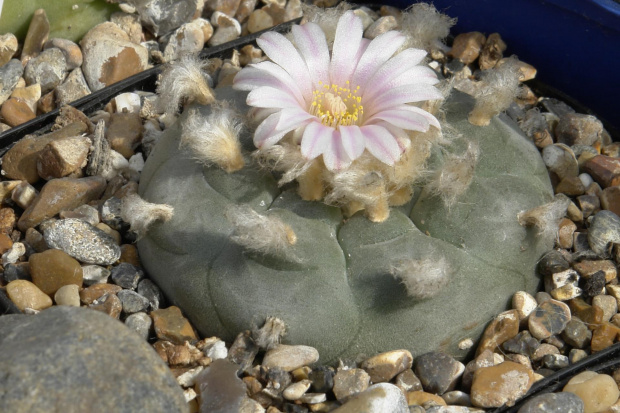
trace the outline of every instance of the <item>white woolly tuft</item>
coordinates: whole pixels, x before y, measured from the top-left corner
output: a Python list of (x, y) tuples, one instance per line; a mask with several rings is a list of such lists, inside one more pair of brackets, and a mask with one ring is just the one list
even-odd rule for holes
[(410, 259), (404, 260), (391, 267), (390, 271), (392, 275), (403, 283), (409, 296), (419, 299), (424, 299), (432, 297), (439, 293), (450, 281), (451, 269), (445, 258), (442, 257), (437, 259), (429, 258), (418, 260)]
[(136, 233), (138, 239), (142, 238), (148, 231), (149, 227), (156, 221), (167, 221), (171, 219), (173, 215), (173, 207), (165, 204), (158, 204), (150, 203), (144, 200), (138, 194), (132, 193), (122, 198), (121, 209), (121, 218), (130, 224), (130, 230)]
[(526, 211), (520, 212), (517, 216), (520, 225), (525, 226), (534, 226), (538, 228), (538, 236), (548, 239), (557, 239), (559, 223), (564, 216), (571, 201), (568, 197), (558, 194), (552, 202), (545, 204), (539, 206)]
[(279, 186), (289, 183), (305, 173), (312, 165), (312, 161), (307, 161), (300, 152), (298, 146), (286, 141), (281, 141), (281, 144), (274, 145), (268, 148), (255, 151), (252, 155), (259, 165), (266, 169), (275, 171), (284, 172), (278, 183)]
[(214, 102), (215, 98), (209, 85), (210, 79), (209, 75), (204, 71), (210, 63), (207, 61), (202, 61), (196, 56), (189, 54), (185, 54), (178, 61), (167, 65), (161, 75), (157, 89), (158, 97), (156, 106), (159, 112), (164, 114), (163, 121), (167, 126), (173, 123), (179, 110), (179, 106), (195, 102), (203, 105), (207, 105)]
[(459, 197), (466, 192), (470, 185), (474, 175), (475, 168), (479, 158), (479, 148), (477, 143), (473, 142), (469, 142), (467, 149), (463, 154), (451, 154), (445, 157), (444, 162), (440, 169), (436, 171), (427, 183), (426, 188), (432, 193), (441, 197), (445, 205), (450, 209), (456, 202)]
[(520, 74), (518, 64), (516, 59), (510, 57), (503, 65), (484, 71), (481, 80), (483, 86), (475, 92), (475, 107), (469, 115), (469, 122), (475, 125), (480, 126), (488, 125), (492, 117), (507, 109), (514, 100), (518, 96), (520, 83), (519, 84)]
[(297, 237), (291, 227), (276, 216), (260, 214), (248, 206), (243, 206), (239, 205), (231, 208), (226, 213), (227, 219), (231, 222), (234, 227), (234, 232), (231, 236), (231, 240), (249, 251), (264, 255), (269, 255), (289, 261), (296, 262), (300, 261), (295, 255), (291, 247), (297, 243)]
[(318, 24), (325, 34), (329, 50), (332, 50), (334, 40), (338, 21), (345, 12), (351, 9), (351, 5), (345, 2), (341, 2), (335, 7), (325, 8), (307, 4), (302, 1), (303, 21), (306, 22), (312, 22)]
[(255, 343), (258, 347), (267, 351), (273, 349), (280, 343), (281, 339), (286, 333), (286, 326), (283, 320), (276, 317), (267, 317), (267, 318), (264, 324), (260, 329), (252, 331), (252, 337)]
[(192, 109), (183, 125), (180, 143), (180, 147), (189, 149), (194, 158), (205, 165), (216, 164), (227, 172), (233, 172), (243, 168), (244, 164), (239, 137), (243, 127), (240, 115), (225, 103), (212, 106), (211, 113), (204, 118), (198, 109)]
[(429, 52), (434, 49), (446, 50), (444, 39), (449, 35), (451, 27), (456, 23), (456, 19), (441, 13), (431, 4), (421, 3), (416, 3), (402, 13), (401, 22), (401, 31), (408, 37), (405, 43), (401, 48), (402, 50), (409, 48), (416, 48), (425, 50)]

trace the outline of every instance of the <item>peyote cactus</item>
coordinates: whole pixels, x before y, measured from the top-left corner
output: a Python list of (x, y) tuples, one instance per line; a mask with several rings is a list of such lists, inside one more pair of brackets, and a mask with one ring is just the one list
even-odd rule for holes
[[(316, 118), (299, 116), (301, 123), (283, 132), (277, 132), (279, 123), (268, 121), (273, 109), (264, 112), (262, 125), (263, 131), (239, 133), (240, 146), (231, 145), (233, 163), (220, 153), (198, 160), (194, 143), (187, 143), (203, 119), (209, 130), (221, 124), (221, 114), (235, 106), (243, 114), (251, 112), (245, 102), (256, 103), (247, 93), (226, 87), (214, 89), (216, 99), (229, 103), (207, 106), (193, 104), (167, 129), (147, 161), (140, 183), (140, 196), (151, 202), (174, 207), (174, 217), (154, 226), (138, 244), (144, 267), (174, 303), (180, 306), (203, 335), (232, 340), (238, 332), (261, 325), (270, 316), (279, 317), (288, 326), (284, 342), (312, 345), (319, 350), (323, 362), (404, 347), (415, 355), (438, 348), (462, 359), (472, 347), (460, 344), (464, 339), (476, 340), (488, 320), (505, 308), (514, 291), (536, 291), (535, 261), (552, 246), (553, 237), (519, 225), (517, 215), (554, 199), (545, 167), (534, 145), (505, 116), (494, 117), (488, 126), (474, 126), (466, 119), (474, 106), (473, 98), (454, 91), (443, 105), (445, 121), (460, 137), (443, 148), (436, 118), (417, 107), (409, 111), (420, 127), (397, 120), (399, 126), (369, 121), (371, 113), (354, 113), (363, 120), (340, 123), (323, 119), (309, 108), (310, 115), (319, 117), (315, 127), (379, 126), (390, 132), (397, 147), (382, 152), (375, 142), (330, 153), (331, 142), (320, 150), (308, 149), (305, 132)], [(325, 97), (321, 102), (330, 114), (352, 115), (350, 104)], [(428, 97), (422, 99), (437, 99), (432, 79), (416, 89)], [(274, 148), (285, 152), (286, 157), (267, 163), (277, 172), (264, 169)], [(247, 81), (252, 72), (243, 72), (237, 84)], [(264, 42), (282, 42), (271, 34)], [(296, 178), (300, 185), (280, 184)], [(238, 132), (238, 123), (228, 129)], [(271, 124), (271, 135), (263, 130)], [(334, 50), (338, 48), (337, 29)]]

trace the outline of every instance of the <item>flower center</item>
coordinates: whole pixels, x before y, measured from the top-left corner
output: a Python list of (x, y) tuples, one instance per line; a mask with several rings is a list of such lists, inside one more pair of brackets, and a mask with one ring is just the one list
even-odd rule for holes
[(332, 127), (336, 127), (340, 125), (345, 126), (360, 124), (363, 113), (363, 107), (360, 103), (362, 98), (356, 95), (361, 87), (357, 86), (354, 90), (350, 88), (350, 82), (346, 80), (346, 87), (341, 87), (334, 84), (329, 85), (319, 82), (320, 88), (313, 92), (313, 100), (310, 107), (309, 112), (318, 117), (323, 125)]

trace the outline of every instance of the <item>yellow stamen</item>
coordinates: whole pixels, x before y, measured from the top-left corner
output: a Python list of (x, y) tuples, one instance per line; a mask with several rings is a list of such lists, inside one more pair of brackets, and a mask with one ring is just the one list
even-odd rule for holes
[(309, 109), (310, 113), (318, 117), (325, 126), (336, 127), (340, 125), (347, 126), (357, 124), (363, 115), (363, 108), (360, 96), (356, 96), (360, 88), (358, 85), (354, 90), (349, 88), (350, 81), (346, 81), (347, 87), (341, 87), (335, 84), (327, 85), (319, 80), (319, 85), (323, 90), (320, 89), (313, 91), (313, 100)]

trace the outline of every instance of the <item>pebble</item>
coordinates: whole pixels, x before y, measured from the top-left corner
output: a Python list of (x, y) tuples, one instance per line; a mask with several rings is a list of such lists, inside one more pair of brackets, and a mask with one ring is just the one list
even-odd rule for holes
[(109, 277), (111, 272), (107, 268), (97, 265), (86, 265), (82, 267), (83, 273), (83, 284), (87, 286), (98, 284), (106, 283)]
[(50, 249), (43, 252), (32, 254), (29, 259), (30, 269), (33, 282), (44, 292), (51, 296), (61, 287), (66, 285), (75, 284), (81, 287), (83, 275), (81, 266), (77, 261), (63, 251), (56, 249)]
[(116, 294), (105, 294), (94, 301), (89, 306), (89, 308), (106, 313), (111, 317), (115, 319), (119, 319), (121, 314), (122, 308), (122, 304), (120, 300)]
[(0, 113), (5, 123), (12, 127), (17, 126), (35, 118), (36, 116), (30, 107), (24, 100), (16, 98), (10, 98), (4, 103), (0, 109)]
[(572, 365), (582, 360), (588, 356), (588, 354), (585, 350), (579, 349), (571, 349), (569, 353), (569, 361)]
[(378, 19), (367, 28), (364, 32), (364, 37), (371, 40), (382, 34), (395, 29), (398, 27), (398, 22), (394, 16), (383, 16)]
[(90, 94), (91, 91), (85, 79), (81, 68), (78, 67), (70, 72), (63, 83), (59, 85), (55, 88), (55, 92), (57, 104), (61, 106), (68, 104)]
[(568, 270), (560, 272), (555, 273), (550, 276), (546, 276), (544, 280), (545, 287), (545, 291), (549, 292), (552, 296), (551, 291), (569, 284), (573, 285), (577, 285), (580, 277), (578, 273), (573, 269), (568, 269)]
[(0, 67), (1, 67), (11, 60), (12, 57), (14, 56), (18, 49), (18, 41), (15, 35), (11, 33), (7, 33), (0, 36)]
[(56, 48), (60, 50), (63, 54), (65, 58), (66, 68), (69, 71), (81, 67), (83, 61), (83, 57), (82, 52), (79, 46), (71, 40), (59, 38), (53, 38), (45, 42), (43, 49), (46, 50), (52, 48)]
[(603, 127), (602, 123), (595, 116), (575, 113), (568, 113), (561, 116), (558, 124), (555, 130), (555, 135), (558, 142), (566, 144), (570, 146), (577, 144), (586, 145), (593, 145), (598, 142), (600, 143)]
[(134, 146), (138, 143), (141, 138), (143, 130), (142, 121), (138, 113), (115, 113), (111, 115), (107, 128), (106, 137), (110, 144), (111, 149), (118, 152), (128, 160), (134, 153)]
[(504, 405), (510, 406), (514, 405), (515, 401), (526, 393), (532, 385), (534, 381), (534, 375), (532, 371), (521, 365), (510, 361), (506, 361), (496, 366), (479, 368), (475, 371), (471, 391), (471, 399), (474, 406), (486, 408), (496, 407), (500, 407)]
[(550, 369), (554, 370), (558, 370), (569, 366), (569, 360), (567, 356), (559, 354), (547, 354), (542, 358), (543, 366)]
[(595, 295), (592, 300), (592, 305), (599, 307), (603, 310), (603, 321), (609, 321), (613, 315), (615, 315), (618, 311), (618, 307), (617, 300), (613, 297), (609, 295)]
[(604, 189), (600, 197), (601, 205), (602, 209), (609, 210), (617, 215), (620, 215), (620, 186), (616, 185), (617, 186), (611, 186)]
[(435, 406), (433, 405), (445, 406), (447, 405), (443, 398), (439, 396), (434, 394), (421, 391), (412, 391), (407, 393), (407, 401), (409, 406)]
[(488, 36), (481, 52), (478, 60), (479, 66), (481, 70), (485, 70), (493, 68), (503, 57), (503, 53), (507, 47), (506, 43), (502, 40), (499, 33), (493, 33)]
[(207, 43), (209, 47), (214, 47), (233, 40), (237, 38), (241, 35), (241, 26), (237, 20), (223, 13), (216, 11), (211, 17), (211, 23), (215, 29), (213, 36), (209, 39)]
[(122, 290), (117, 293), (118, 298), (121, 300), (124, 314), (131, 314), (146, 311), (149, 306), (149, 302), (146, 298), (131, 290)]
[(573, 316), (562, 332), (562, 337), (568, 345), (578, 349), (586, 348), (592, 337), (592, 333), (584, 323), (584, 322)]
[(478, 57), (486, 40), (485, 36), (479, 32), (471, 32), (467, 33), (461, 33), (454, 38), (452, 49), (449, 53), (453, 58), (458, 59), (465, 64), (469, 64), (475, 61)]
[(81, 302), (86, 305), (90, 305), (91, 304), (100, 298), (105, 295), (115, 294), (122, 290), (122, 288), (116, 285), (104, 283), (93, 285), (84, 289), (79, 293)]
[(539, 305), (530, 316), (528, 320), (528, 328), (533, 337), (540, 339), (544, 339), (553, 335), (561, 333), (567, 324), (571, 317), (571, 313), (567, 304), (552, 299), (544, 302)]
[(262, 365), (267, 368), (279, 368), (285, 371), (289, 372), (303, 366), (315, 363), (319, 360), (319, 352), (314, 348), (309, 346), (299, 345), (289, 345), (281, 344), (270, 350), (267, 351), (263, 359)]
[(489, 324), (486, 328), (480, 340), (476, 354), (477, 356), (481, 354), (486, 350), (494, 351), (503, 343), (507, 340), (516, 336), (519, 331), (519, 314), (517, 310), (508, 310), (497, 315)]
[(325, 366), (317, 366), (309, 373), (308, 377), (312, 382), (312, 391), (316, 393), (325, 393), (331, 391), (334, 385), (334, 380), (335, 372), (333, 368)]
[(569, 176), (562, 179), (557, 185), (554, 189), (556, 193), (561, 193), (570, 196), (578, 196), (584, 194), (586, 190), (586, 188), (583, 184), (580, 178), (576, 176)]
[(544, 276), (550, 276), (556, 273), (564, 271), (569, 269), (570, 265), (568, 262), (560, 252), (556, 250), (552, 250), (545, 254), (541, 259), (538, 264), (537, 269), (540, 274)]
[(376, 355), (364, 361), (361, 366), (370, 376), (372, 383), (387, 382), (400, 373), (407, 369), (411, 368), (413, 362), (413, 358), (411, 354), (408, 350), (395, 350)]
[(351, 397), (366, 390), (369, 387), (371, 378), (369, 374), (362, 369), (354, 368), (353, 369), (339, 370), (334, 377), (334, 382), (333, 391), (337, 400), (343, 403)]
[[(101, 177), (87, 177), (85, 178), (68, 178), (54, 179), (49, 181), (43, 186), (39, 195), (29, 207), (22, 215), (18, 222), (18, 226), (21, 231), (25, 231), (29, 228), (36, 226), (45, 220), (52, 217), (61, 211), (72, 209), (96, 199), (102, 194), (106, 183), (105, 179)], [(49, 242), (46, 236), (46, 242)], [(66, 224), (59, 224), (62, 226)]]
[(62, 250), (83, 263), (87, 264), (110, 265), (117, 261), (120, 256), (120, 249), (113, 238), (101, 230), (91, 225), (80, 219), (68, 219), (58, 220), (49, 226), (44, 232), (44, 238), (49, 247)]
[(532, 337), (528, 330), (524, 330), (511, 339), (506, 341), (502, 344), (502, 348), (506, 351), (512, 353), (524, 355), (528, 357), (531, 357), (540, 345), (539, 341)]
[(36, 113), (37, 109), (37, 103), (41, 97), (41, 87), (39, 84), (35, 84), (25, 87), (21, 87), (15, 88), (11, 95), (11, 99), (12, 98), (20, 99), (26, 103), (33, 113)]
[(140, 18), (141, 23), (155, 36), (173, 31), (186, 22), (190, 21), (192, 16), (196, 13), (198, 2), (195, 0), (181, 0), (175, 1), (153, 0), (148, 1), (132, 2)]
[(69, 211), (61, 211), (59, 215), (61, 219), (70, 218), (80, 219), (94, 226), (99, 223), (99, 213), (97, 209), (87, 204), (85, 204), (71, 210)]
[(82, 68), (84, 76), (91, 90), (96, 91), (144, 70), (148, 68), (148, 51), (145, 47), (131, 42), (128, 35), (116, 24), (110, 22), (106, 22), (93, 27), (82, 39), (80, 44), (84, 58)]
[(143, 37), (142, 27), (140, 23), (139, 17), (135, 14), (131, 14), (122, 12), (115, 12), (110, 17), (110, 21), (118, 26), (127, 34), (129, 39), (132, 43), (139, 44), (142, 42), (144, 35)]
[(235, 412), (240, 411), (240, 407), (242, 402), (246, 397), (247, 388), (243, 382), (237, 375), (238, 366), (226, 360), (216, 360), (199, 375), (195, 379), (195, 387), (201, 398), (200, 411), (205, 412), (223, 412), (228, 411)]
[(560, 353), (559, 349), (555, 346), (551, 344), (545, 343), (541, 343), (534, 351), (531, 356), (531, 360), (535, 362), (540, 361), (547, 355), (552, 355)]
[(562, 248), (567, 249), (571, 249), (573, 245), (573, 235), (577, 228), (576, 224), (571, 220), (567, 218), (563, 218), (560, 222), (558, 232), (558, 245)]
[(533, 397), (521, 406), (517, 413), (584, 413), (584, 403), (578, 396), (572, 393), (561, 392), (559, 393), (551, 393), (541, 394)]
[(149, 309), (154, 310), (159, 309), (164, 300), (163, 294), (157, 285), (156, 285), (149, 279), (144, 279), (138, 282), (137, 293), (146, 298), (149, 302)]
[(587, 278), (599, 271), (603, 271), (605, 275), (605, 281), (610, 282), (616, 278), (617, 274), (617, 270), (615, 264), (610, 260), (599, 260), (595, 261), (589, 260), (584, 260), (573, 264), (573, 267), (582, 277)]
[[(79, 411), (115, 411), (184, 412), (187, 408), (183, 394), (170, 370), (164, 365), (148, 343), (137, 337), (125, 327), (108, 317), (86, 309), (58, 305), (35, 316), (15, 315), (0, 318), (0, 334), (3, 338), (0, 348), (0, 370), (5, 373), (0, 380), (0, 388), (14, 397), (3, 397), (0, 401), (0, 411), (6, 412)], [(37, 388), (37, 396), (25, 399), (16, 395), (31, 394)]]
[(24, 70), (22, 65), (20, 61), (16, 59), (12, 59), (3, 66), (0, 67), (0, 104), (5, 102), (9, 97), (17, 86), (18, 82), (22, 75)]
[(250, 369), (255, 358), (258, 353), (259, 349), (252, 338), (252, 335), (250, 331), (245, 331), (238, 334), (235, 340), (230, 347), (228, 353), (228, 359), (233, 362), (239, 365), (239, 371), (245, 371)]
[(225, 342), (219, 339), (213, 338), (210, 344), (205, 346), (203, 349), (204, 354), (208, 357), (212, 359), (212, 360), (223, 359), (228, 357), (228, 350), (226, 346)]
[(605, 276), (602, 271), (598, 271), (590, 276), (589, 278), (586, 278), (583, 284), (583, 297), (587, 298), (596, 296), (602, 294), (604, 290), (605, 286)]
[(31, 20), (29, 26), (24, 42), (21, 55), (22, 62), (25, 64), (32, 58), (38, 56), (42, 49), (44, 44), (47, 40), (50, 32), (50, 24), (44, 9), (35, 10)]
[(620, 185), (620, 158), (601, 155), (598, 155), (591, 158), (584, 163), (582, 168), (585, 172), (589, 173), (592, 177), (602, 188), (606, 188)]
[(113, 100), (117, 111), (121, 113), (125, 112), (132, 113), (139, 113), (141, 106), (141, 97), (136, 93), (132, 93), (128, 92), (117, 95)]
[(39, 154), (39, 158), (37, 164), (37, 170), (39, 174), (43, 179), (48, 180), (64, 177), (78, 170), (86, 164), (86, 160), (90, 147), (90, 140), (84, 136), (71, 137), (55, 140), (47, 144)]
[(53, 303), (51, 298), (37, 287), (36, 285), (29, 281), (25, 280), (15, 280), (8, 283), (6, 287), (6, 291), (8, 296), (15, 305), (22, 311), (28, 308), (35, 310), (42, 310), (51, 307)]
[(602, 210), (595, 215), (588, 231), (588, 241), (591, 248), (594, 252), (604, 257), (610, 256), (610, 244), (620, 244), (620, 217), (612, 212), (606, 210)]
[(425, 391), (441, 395), (446, 392), (454, 389), (465, 369), (465, 365), (459, 362), (447, 354), (436, 352), (430, 352), (417, 357), (415, 361), (414, 371), (415, 375), (419, 378)]
[(264, 10), (259, 9), (253, 11), (250, 15), (248, 19), (247, 25), (247, 29), (249, 33), (254, 33), (265, 29), (273, 26), (274, 24), (273, 18)]
[(285, 399), (293, 401), (300, 399), (309, 389), (311, 384), (310, 380), (303, 380), (292, 384), (285, 389), (282, 394)]
[(25, 280), (31, 281), (29, 266), (28, 262), (19, 262), (14, 264), (8, 264), (4, 266), (4, 270), (3, 277), (5, 282), (8, 283), (12, 281), (20, 279)]
[(11, 200), (23, 209), (27, 209), (28, 207), (34, 200), (38, 195), (38, 193), (34, 187), (25, 181), (23, 181), (15, 187), (11, 196)]
[[(141, 270), (130, 264), (126, 263), (122, 263), (112, 268), (111, 273), (111, 278), (114, 283), (120, 286), (125, 289), (134, 290), (138, 287), (140, 281), (144, 278), (144, 274)], [(149, 298), (145, 296), (148, 300)]]
[(591, 371), (585, 371), (570, 379), (568, 383), (564, 386), (563, 391), (572, 393), (580, 397), (584, 405), (584, 413), (592, 413), (601, 412), (613, 405), (618, 399), (620, 395), (620, 390), (612, 377), (605, 374), (601, 374)]
[(603, 322), (603, 324), (599, 325), (593, 331), (591, 343), (591, 352), (597, 352), (603, 350), (609, 347), (615, 343), (620, 332), (620, 328), (608, 322)]
[(139, 336), (145, 340), (149, 339), (150, 332), (152, 325), (152, 321), (151, 317), (147, 314), (143, 312), (138, 312), (128, 315), (124, 322), (127, 327), (136, 332)]
[(388, 383), (379, 383), (371, 386), (363, 392), (353, 397), (343, 405), (332, 412), (335, 413), (357, 413), (361, 412), (372, 413), (382, 413), (386, 412), (399, 413), (409, 413), (408, 403), (405, 397), (398, 387)]
[(44, 51), (37, 56), (29, 60), (25, 67), (23, 76), (28, 84), (40, 84), (41, 88), (41, 93), (44, 94), (52, 90), (63, 81), (67, 73), (67, 67), (64, 55), (60, 49), (56, 48), (51, 48)]
[(196, 341), (197, 338), (193, 329), (189, 322), (182, 314), (179, 308), (175, 306), (172, 306), (165, 309), (160, 309), (152, 311), (150, 314), (152, 318), (157, 337), (162, 340), (167, 340), (177, 344), (181, 344), (186, 341)]
[(70, 284), (62, 286), (58, 289), (54, 295), (54, 300), (57, 305), (62, 305), (78, 307), (80, 306), (79, 286), (75, 284)]
[[(570, 177), (578, 177), (579, 171), (579, 167), (575, 156), (570, 147), (564, 144), (557, 143), (545, 147), (542, 151), (542, 158), (549, 171), (553, 173), (561, 180)], [(583, 185), (579, 179), (579, 183), (582, 187)]]
[(171, 34), (168, 42), (164, 49), (164, 60), (167, 62), (178, 59), (185, 54), (196, 54), (200, 52), (208, 39), (205, 39), (205, 30), (203, 30), (203, 26), (211, 27), (211, 33), (213, 30), (210, 23), (203, 19), (198, 19), (184, 24)]

